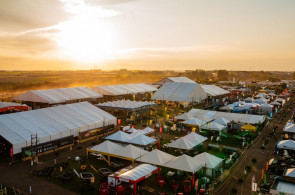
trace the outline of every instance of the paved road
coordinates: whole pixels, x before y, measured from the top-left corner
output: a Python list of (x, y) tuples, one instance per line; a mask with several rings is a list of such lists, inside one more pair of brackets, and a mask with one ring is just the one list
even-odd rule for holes
[[(282, 129), (287, 121), (290, 117), (289, 113), (286, 118), (281, 123), (275, 118), (271, 121), (267, 127), (262, 131), (261, 135), (253, 147), (244, 151), (238, 164), (228, 179), (223, 182), (220, 187), (215, 190), (215, 195), (225, 195), (229, 194), (232, 188), (236, 188), (239, 194), (247, 195), (251, 193), (251, 181), (254, 174), (258, 182), (261, 176), (261, 171), (265, 166), (266, 161), (272, 157), (277, 141), (272, 137), (267, 147), (263, 150), (261, 148), (263, 140), (266, 136), (269, 136), (272, 131), (273, 126), (278, 126), (276, 137), (280, 137)], [(240, 178), (244, 171), (245, 166), (249, 165), (250, 161), (254, 158), (256, 158), (258, 162), (256, 163), (251, 172), (243, 183), (239, 183), (237, 180)], [(283, 108), (279, 114), (282, 115), (283, 110), (287, 108), (289, 105), (294, 106), (294, 97), (292, 100), (286, 103)]]

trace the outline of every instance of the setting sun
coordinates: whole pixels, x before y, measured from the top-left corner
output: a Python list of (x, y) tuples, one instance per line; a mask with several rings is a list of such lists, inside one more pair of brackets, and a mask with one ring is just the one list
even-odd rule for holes
[(96, 13), (83, 8), (80, 10), (78, 10), (78, 14), (70, 20), (59, 24), (57, 28), (58, 28), (59, 32), (56, 36), (56, 40), (59, 46), (67, 57), (72, 58), (78, 61), (83, 62), (98, 62), (110, 58), (115, 49), (116, 37), (115, 31), (111, 25), (97, 17)]

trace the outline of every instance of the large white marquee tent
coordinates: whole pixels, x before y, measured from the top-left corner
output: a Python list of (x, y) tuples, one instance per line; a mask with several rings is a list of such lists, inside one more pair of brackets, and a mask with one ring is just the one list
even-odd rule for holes
[(155, 91), (158, 89), (150, 85), (143, 83), (139, 83), (137, 84), (133, 84), (117, 85), (101, 86), (97, 86), (91, 89), (94, 91), (104, 95), (110, 95), (115, 96), (122, 95), (135, 94), (139, 94), (150, 93)]
[(0, 135), (6, 140), (13, 145), (14, 150), (13, 151), (14, 154), (20, 153), (22, 148), (31, 145), (31, 135), (37, 135), (39, 144), (63, 138), (71, 135), (76, 136), (81, 132), (83, 132), (101, 127), (105, 125), (116, 124), (117, 118), (87, 102), (82, 102), (80, 103), (76, 103), (41, 109), (17, 113), (2, 115), (0, 115)]
[(248, 123), (252, 124), (256, 124), (263, 123), (265, 119), (265, 116), (254, 115), (248, 114), (230, 113), (225, 112), (213, 111), (198, 109), (192, 109), (188, 112), (188, 116), (189, 116), (192, 118), (198, 118), (204, 116), (205, 116), (212, 119), (217, 119), (220, 117), (222, 117), (230, 121), (234, 121), (236, 123), (243, 123), (248, 124)]
[(171, 101), (183, 103), (201, 102), (202, 100), (206, 99), (207, 95), (206, 93), (199, 84), (195, 83), (172, 82), (171, 82), (167, 82), (157, 91), (153, 94), (152, 99), (155, 100)]
[(102, 96), (102, 95), (98, 93), (93, 91), (86, 87), (76, 87), (72, 88), (59, 88), (55, 89), (39, 90), (34, 90), (28, 91), (14, 98), (14, 100), (29, 102), (34, 102), (52, 104), (64, 103), (65, 102), (75, 100), (95, 99), (103, 97)]

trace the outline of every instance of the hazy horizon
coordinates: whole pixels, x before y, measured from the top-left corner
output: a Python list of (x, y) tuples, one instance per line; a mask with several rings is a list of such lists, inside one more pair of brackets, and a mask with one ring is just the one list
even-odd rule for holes
[(141, 70), (174, 70), (179, 71), (200, 69), (207, 70), (258, 71), (295, 71), (295, 16), (294, 12), (295, 2), (291, 0), (281, 1), (270, 0), (252, 1), (243, 1), (227, 0), (223, 1), (190, 0), (184, 1), (174, 0), (33, 0), (0, 0), (0, 70), (86, 70), (93, 69), (112, 70), (116, 69)]

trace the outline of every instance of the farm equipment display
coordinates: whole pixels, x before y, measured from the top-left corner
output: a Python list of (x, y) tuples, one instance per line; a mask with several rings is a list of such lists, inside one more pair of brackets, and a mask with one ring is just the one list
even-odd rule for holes
[(94, 189), (94, 175), (92, 173), (88, 172), (82, 172), (84, 173), (80, 173), (81, 183), (80, 188), (81, 192), (86, 191), (89, 189), (89, 190), (93, 191)]

